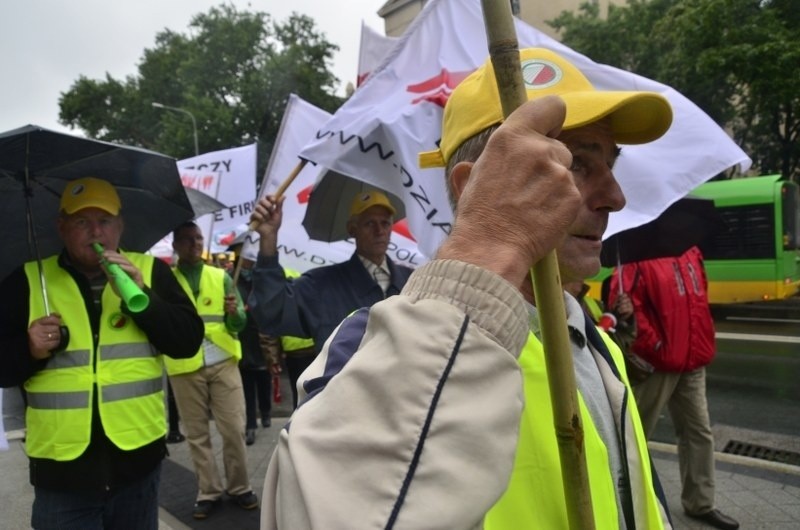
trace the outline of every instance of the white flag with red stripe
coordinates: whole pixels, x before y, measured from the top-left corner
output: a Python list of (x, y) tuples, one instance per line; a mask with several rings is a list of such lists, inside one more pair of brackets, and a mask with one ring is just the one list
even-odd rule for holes
[[(390, 48), (379, 67), (341, 108), (317, 132), (314, 139), (303, 148), (301, 157), (377, 186), (404, 198), (410, 229), (423, 253), (431, 257), (451, 229), (452, 214), (446, 198), (443, 169), (419, 170), (417, 153), (434, 149), (441, 135), (442, 107), (455, 86), (488, 57), (480, 0), (430, 0), (399, 41)], [(576, 65), (599, 90), (649, 90), (662, 93), (671, 103), (674, 113), (674, 122), (668, 133), (655, 142), (640, 146), (625, 146), (615, 172), (628, 200), (625, 211), (613, 215), (606, 236), (647, 221), (657, 216), (673, 202), (716, 174), (736, 164), (747, 170), (751, 160), (703, 111), (670, 87), (622, 70), (596, 63), (517, 19), (516, 28), (520, 47), (546, 47), (562, 54)]]

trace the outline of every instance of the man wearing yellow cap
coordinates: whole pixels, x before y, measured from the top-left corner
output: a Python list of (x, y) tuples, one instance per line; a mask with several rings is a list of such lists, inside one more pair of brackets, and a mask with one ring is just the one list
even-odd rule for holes
[[(259, 253), (253, 272), (253, 292), (250, 306), (262, 332), (277, 336), (288, 336), (313, 339), (316, 354), (342, 319), (357, 309), (366, 307), (400, 292), (413, 269), (394, 263), (386, 254), (390, 241), (395, 209), (385, 194), (376, 190), (357, 193), (352, 199), (346, 231), (355, 241), (355, 251), (348, 261), (310, 270), (298, 278), (288, 279), (278, 262), (277, 233), (282, 221), (283, 198), (276, 201), (274, 196), (266, 196), (259, 200), (252, 218), (260, 223), (257, 230), (260, 234)], [(293, 358), (292, 373), (300, 373), (313, 361), (314, 356)]]
[[(158, 528), (158, 489), (161, 460), (166, 456), (164, 403), (161, 350), (176, 358), (193, 356), (203, 337), (203, 323), (166, 264), (150, 256), (117, 250), (123, 229), (120, 198), (109, 182), (89, 177), (69, 182), (62, 193), (57, 228), (65, 248), (60, 254), (43, 259), (41, 264), (52, 314), (45, 314), (37, 263), (29, 261), (2, 282), (4, 301), (0, 306), (0, 348), (2, 355), (0, 386), (24, 385), (27, 394), (26, 451), (30, 459), (30, 478), (35, 490), (31, 526), (36, 529), (75, 528)], [(146, 308), (134, 311), (122, 301), (106, 267), (102, 265), (93, 244), (101, 243), (105, 262), (118, 265), (149, 298)]]
[[(304, 375), (308, 397), (281, 435), (266, 476), (261, 528), (346, 527), (536, 529), (568, 528), (567, 510), (537, 313), (529, 270), (556, 247), (562, 282), (579, 282), (599, 271), (601, 240), (610, 213), (621, 209), (626, 201), (612, 171), (622, 143), (644, 143), (656, 139), (668, 129), (673, 114), (667, 100), (652, 92), (598, 92), (572, 64), (547, 49), (526, 49), (519, 53), (529, 101), (504, 120), (489, 61), (455, 88), (445, 108), (442, 138), (436, 150), (419, 156), (423, 167), (444, 166), (456, 214), (453, 230), (432, 261), (415, 270), (401, 294), (347, 318)], [(619, 349), (588, 322), (575, 298), (565, 293), (564, 298), (577, 382), (595, 528), (670, 528), (667, 509), (657, 483)]]

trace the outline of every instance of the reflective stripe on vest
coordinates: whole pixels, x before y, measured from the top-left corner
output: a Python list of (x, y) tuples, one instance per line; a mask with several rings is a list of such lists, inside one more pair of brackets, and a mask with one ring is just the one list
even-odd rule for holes
[[(235, 334), (230, 333), (225, 326), (224, 317), (225, 271), (218, 268), (204, 265), (200, 278), (199, 292), (196, 299), (184, 275), (177, 268), (173, 268), (173, 273), (189, 298), (193, 301), (199, 315), (203, 320), (205, 328), (205, 337), (237, 360), (240, 360), (242, 355), (241, 344)], [(173, 359), (168, 357), (164, 358), (166, 368), (170, 376), (197, 371), (204, 366), (204, 349), (202, 345), (197, 353), (189, 359)]]
[[(70, 274), (58, 265), (58, 256), (42, 260), (42, 266), (48, 285), (48, 295), (52, 311), (59, 313), (71, 336), (66, 351), (52, 355), (44, 368), (24, 383), (28, 394), (26, 450), (30, 456), (64, 461), (73, 460), (84, 452), (90, 441), (94, 392), (99, 389), (97, 405), (104, 431), (115, 445), (124, 450), (135, 449), (165, 435), (161, 361), (143, 333), (128, 316), (121, 312), (121, 302), (108, 285), (103, 290), (98, 342), (96, 356), (93, 334), (82, 294)], [(153, 257), (127, 252), (126, 257), (141, 271), (146, 285), (151, 282)], [(31, 288), (29, 322), (44, 315), (44, 304), (39, 290)], [(24, 266), (30, 287), (39, 285), (38, 269), (33, 261)]]
[(35, 409), (47, 409), (54, 410), (79, 409), (88, 408), (90, 392), (36, 392), (34, 393), (28, 393), (27, 397), (28, 407)]
[[(519, 359), (522, 371), (526, 405), (520, 423), (520, 432), (514, 466), (508, 487), (501, 498), (487, 513), (483, 527), (488, 530), (525, 528), (546, 530), (569, 527), (563, 491), (563, 483), (542, 346), (534, 334), (530, 334)], [(628, 405), (624, 422), (627, 432), (623, 449), (631, 472), (630, 480), (637, 528), (663, 529), (662, 512), (652, 484), (649, 457), (644, 436), (635, 406)], [(607, 450), (585, 406), (579, 393), (579, 404), (584, 430), (584, 443), (596, 529), (617, 529), (619, 525), (615, 485), (610, 469)], [(616, 346), (607, 336), (603, 335), (605, 344), (619, 353)], [(621, 356), (612, 354), (615, 364), (621, 366)], [(628, 395), (632, 403), (632, 393), (628, 386)]]
[(289, 352), (304, 349), (310, 348), (314, 346), (314, 339), (308, 339), (291, 336), (281, 336), (281, 342), (282, 348), (284, 352)]
[(101, 393), (103, 402), (108, 403), (121, 400), (150, 395), (162, 389), (162, 378), (160, 377), (144, 381), (137, 381), (104, 386)]
[(51, 357), (44, 370), (76, 367), (89, 366), (91, 361), (91, 352), (88, 350), (78, 350), (76, 351), (65, 351)]

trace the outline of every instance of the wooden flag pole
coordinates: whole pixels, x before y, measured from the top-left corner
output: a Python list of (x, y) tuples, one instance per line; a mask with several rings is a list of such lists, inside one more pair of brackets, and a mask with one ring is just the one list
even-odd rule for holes
[[(303, 159), (302, 158), (276, 190), (273, 195), (278, 199), (280, 199), (291, 184), (303, 169), (308, 161)], [(256, 229), (260, 223), (252, 220), (248, 225), (248, 230), (252, 231)]]
[[(577, 396), (577, 392), (560, 277), (555, 250), (551, 251), (533, 267), (534, 294), (540, 321), (557, 440), (558, 444), (569, 526), (572, 530), (586, 530), (595, 528), (583, 440), (584, 436)], [(494, 69), (503, 112), (505, 117), (528, 100), (520, 66), (519, 49), (510, 4), (507, 0), (481, 0), (491, 61)]]
[[(276, 199), (280, 199), (291, 184), (303, 169), (308, 161), (302, 158), (299, 163), (294, 168), (277, 189), (274, 194)], [(236, 288), (241, 271), (242, 263), (241, 256), (237, 256), (237, 259), (232, 280), (233, 289)], [(251, 221), (248, 225), (248, 231), (253, 231), (258, 227), (259, 223), (255, 221)]]

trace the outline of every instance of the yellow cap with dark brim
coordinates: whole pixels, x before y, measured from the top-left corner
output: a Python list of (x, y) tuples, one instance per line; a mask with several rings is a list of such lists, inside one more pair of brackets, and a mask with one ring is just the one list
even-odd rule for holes
[[(559, 95), (566, 103), (565, 130), (581, 127), (609, 116), (615, 141), (620, 144), (643, 144), (657, 139), (669, 129), (672, 121), (672, 109), (666, 98), (656, 92), (636, 91), (598, 91), (575, 66), (553, 51), (542, 48), (520, 49), (521, 68), (529, 101), (549, 95)], [(445, 107), (441, 141), (438, 150), (419, 153), (419, 164), (421, 168), (443, 167), (462, 143), (485, 129), (503, 122), (503, 115), (491, 60), (484, 64), (458, 85), (451, 95)]]

